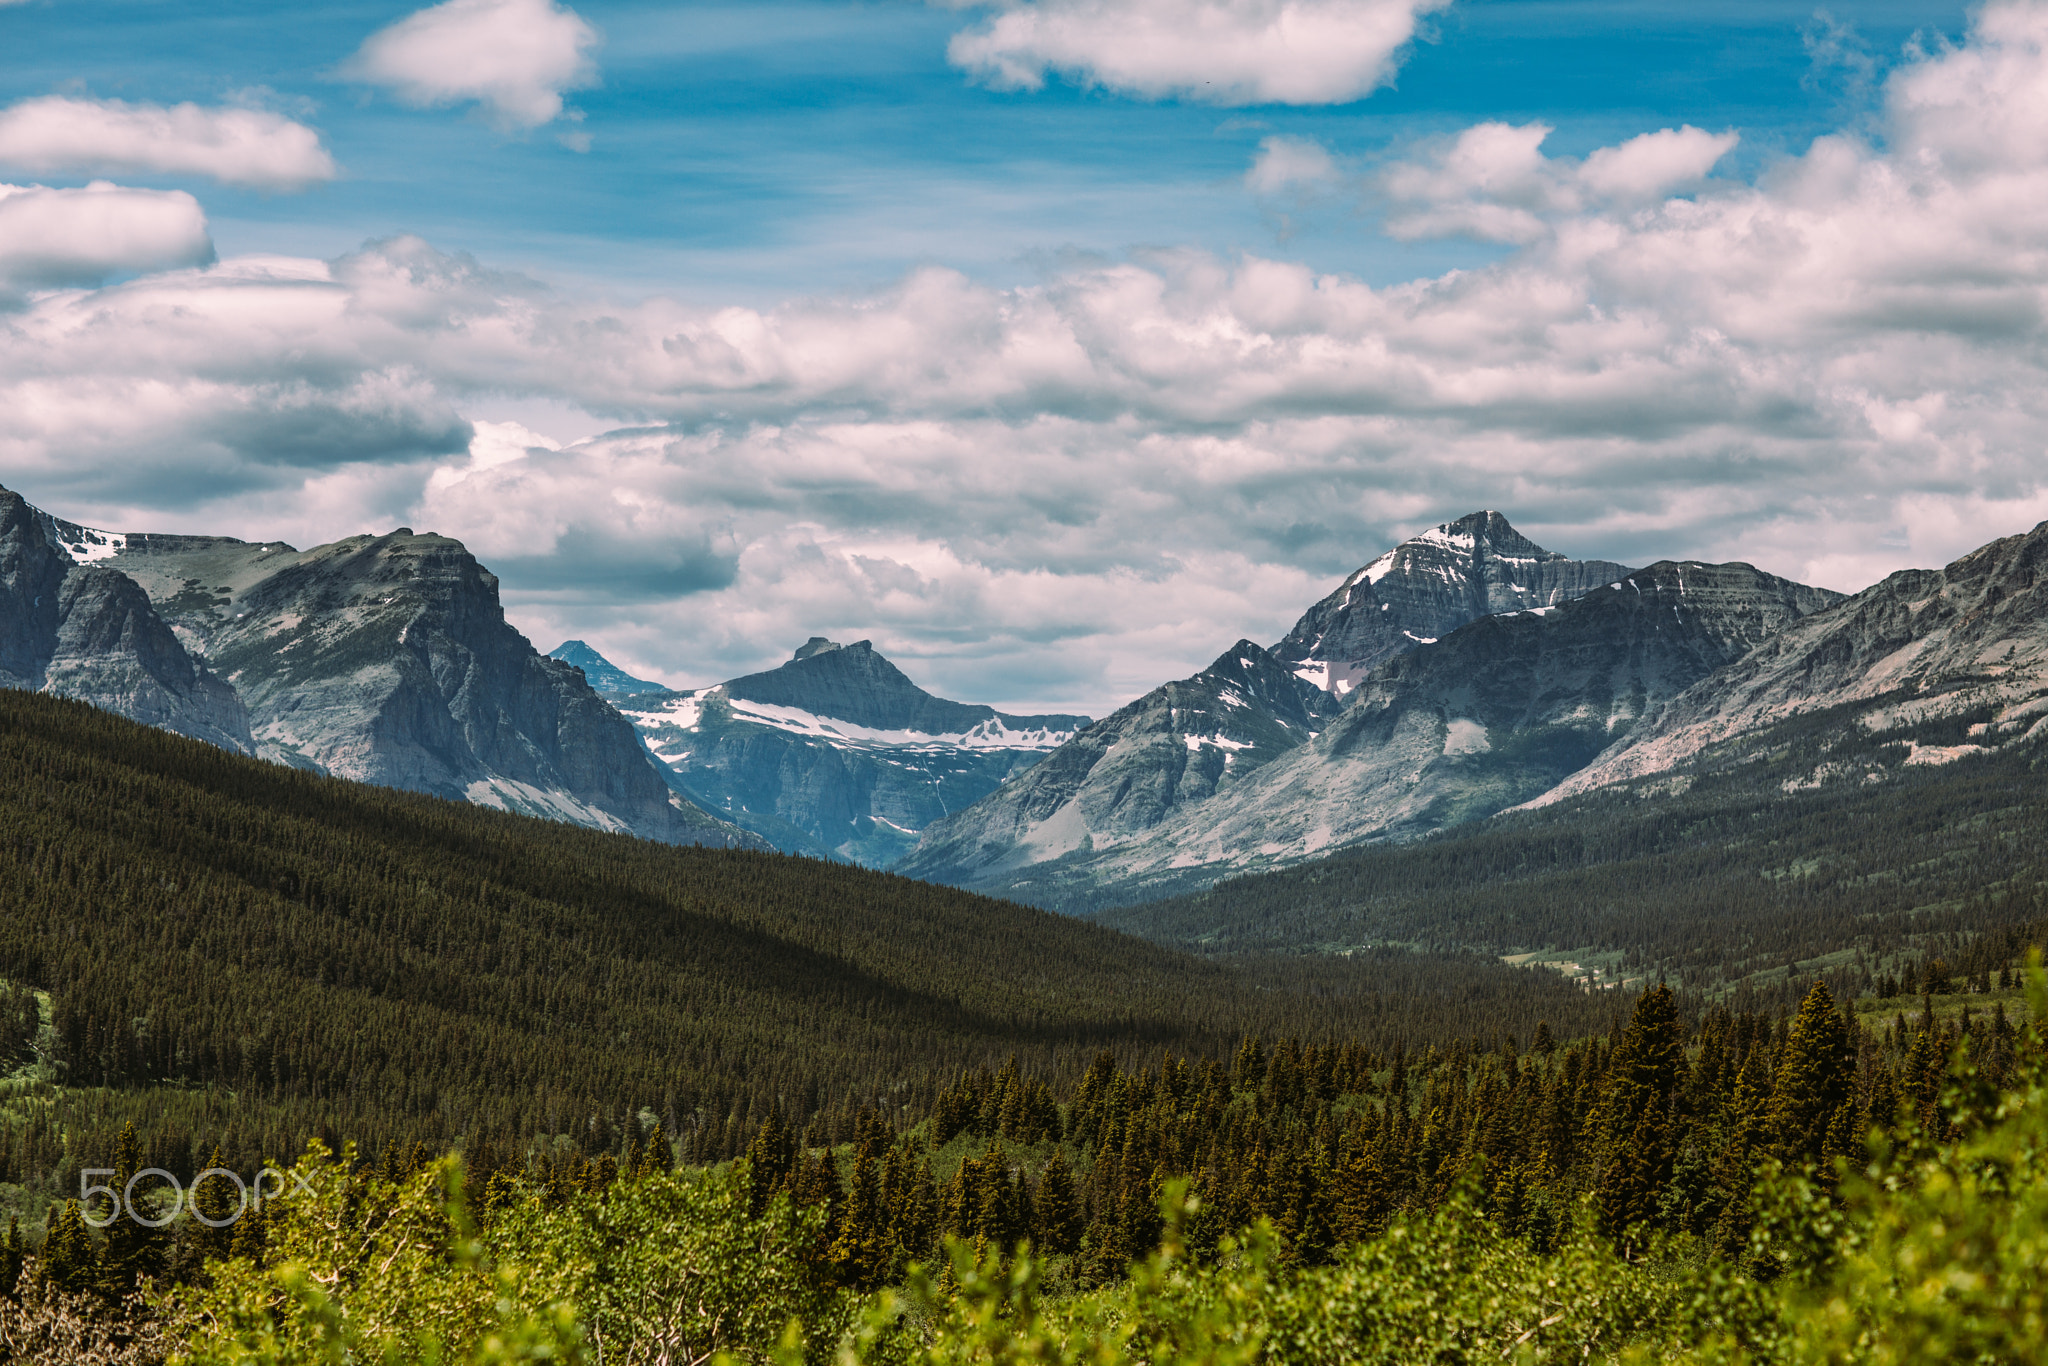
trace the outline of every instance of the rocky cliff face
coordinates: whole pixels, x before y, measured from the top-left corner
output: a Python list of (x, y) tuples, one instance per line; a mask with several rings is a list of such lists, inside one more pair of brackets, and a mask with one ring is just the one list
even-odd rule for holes
[(1948, 763), (2015, 742), (2048, 737), (2048, 522), (2023, 535), (1997, 540), (1939, 570), (1905, 570), (1768, 638), (1734, 663), (1675, 697), (1650, 722), (1608, 748), (1597, 761), (1541, 798), (1546, 803), (1598, 787), (1650, 778), (1665, 784), (1736, 765), (1780, 772), (1788, 789), (1834, 782), (1880, 782), (1895, 767)]
[(1492, 814), (1551, 788), (1676, 694), (1838, 595), (1764, 574), (1749, 566), (1666, 562), (1561, 604), (1482, 617), (1436, 643), (1387, 659), (1358, 681), (1348, 705), (1305, 743), (1293, 746), (1233, 785), (1177, 808), (1142, 830), (1092, 829), (1088, 846), (1018, 848), (1009, 861), (966, 865), (948, 881), (1070, 909), (1188, 890), (1236, 873), (1287, 866), (1362, 840), (1415, 835)]
[(0, 686), (39, 690), (76, 698), (117, 713), (240, 752), (253, 752), (254, 745), (245, 711), (232, 688), (192, 658), (134, 581), (103, 563), (105, 546), (58, 537), (53, 523), (17, 495), (0, 488)]
[[(755, 838), (702, 812), (670, 789), (627, 722), (590, 688), (575, 667), (542, 657), (502, 616), (495, 579), (456, 541), (403, 529), (385, 536), (358, 536), (302, 552), (280, 542), (248, 543), (229, 538), (102, 533), (45, 517), (52, 538), (129, 584), (129, 605), (152, 609), (164, 638), (203, 658), (246, 710), (250, 747), (265, 757), (333, 774), (672, 842), (759, 845)], [(112, 655), (95, 645), (79, 652), (73, 671), (79, 686), (119, 686)]]
[(1033, 765), (1089, 720), (1071, 715), (1016, 716), (935, 697), (917, 686), (865, 640), (846, 646), (814, 637), (784, 666), (701, 691), (648, 693), (617, 699), (680, 790), (787, 851), (887, 867), (899, 861), (929, 824), (984, 797)]
[(1075, 735), (1035, 769), (970, 809), (933, 825), (900, 870), (908, 875), (977, 887), (1003, 887), (1006, 894), (1032, 896), (1042, 879), (1027, 870), (1056, 861), (1085, 865), (1098, 850), (1145, 836), (1188, 809), (1224, 800), (1264, 766), (1312, 740), (1341, 708), (1337, 699), (1297, 677), (1279, 659), (1243, 639), (1200, 674), (1164, 685)]
[(1341, 696), (1382, 661), (1446, 637), (1469, 622), (1497, 613), (1557, 605), (1623, 578), (1632, 571), (1616, 562), (1573, 560), (1540, 547), (1519, 533), (1498, 512), (1482, 511), (1431, 529), (1405, 542), (1353, 573), (1331, 594), (1313, 606), (1271, 652), (1304, 679)]

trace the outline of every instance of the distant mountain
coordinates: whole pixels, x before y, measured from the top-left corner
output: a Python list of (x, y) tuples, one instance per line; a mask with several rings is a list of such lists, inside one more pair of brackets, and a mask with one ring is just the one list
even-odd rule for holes
[(1650, 723), (1619, 739), (1593, 763), (1542, 797), (1547, 803), (1617, 783), (1663, 791), (1705, 775), (1770, 759), (1774, 770), (1796, 762), (1785, 788), (1880, 782), (1898, 768), (1947, 764), (2048, 735), (2048, 521), (2023, 534), (1994, 541), (1938, 570), (1906, 570), (1793, 624), (1739, 660), (1672, 699)]
[(703, 690), (646, 693), (614, 698), (682, 793), (785, 850), (886, 868), (899, 861), (928, 824), (973, 803), (1035, 764), (1089, 721), (1080, 715), (1008, 715), (986, 706), (939, 699), (920, 688), (865, 640), (846, 646), (815, 636), (780, 667)]
[(583, 640), (568, 640), (549, 652), (547, 657), (580, 668), (592, 689), (602, 695), (613, 696), (667, 690), (666, 685), (633, 677), (609, 662)]
[(1243, 639), (1197, 676), (1163, 685), (1069, 739), (1032, 772), (976, 805), (934, 825), (900, 869), (904, 874), (966, 886), (1001, 887), (1001, 894), (1031, 897), (1042, 884), (1035, 868), (1048, 863), (1085, 864), (1097, 850), (1142, 837), (1186, 807), (1225, 798), (1263, 766), (1313, 739), (1342, 708), (1338, 699), (1298, 677), (1271, 653)]
[(106, 539), (62, 541), (54, 524), (15, 493), (0, 488), (0, 686), (73, 697), (117, 713), (240, 752), (254, 751), (248, 716), (235, 690), (195, 659), (153, 609), (147, 595), (128, 577), (102, 563), (110, 552)]
[[(1575, 561), (1530, 542), (1496, 512), (1478, 512), (1422, 533), (1372, 560), (1316, 605), (1270, 651), (1243, 640), (1202, 673), (1157, 689), (1071, 740), (1032, 775), (929, 829), (902, 872), (1059, 905), (1088, 904), (1101, 889), (1152, 867), (1150, 855), (1133, 866), (1108, 850), (1166, 848), (1232, 811), (1251, 789), (1272, 784), (1267, 767), (1303, 748), (1335, 723), (1366, 677), (1389, 660), (1435, 645), (1472, 621), (1503, 611), (1546, 611), (1630, 575), (1628, 567), (1605, 561)], [(1167, 851), (1169, 868), (1206, 867), (1217, 859), (1188, 849)], [(1256, 858), (1269, 837), (1229, 853)]]
[(1515, 530), (1499, 512), (1481, 511), (1431, 529), (1396, 546), (1349, 576), (1335, 591), (1310, 608), (1271, 653), (1305, 679), (1341, 696), (1349, 693), (1366, 673), (1388, 658), (1440, 640), (1471, 621), (1497, 613), (1557, 605), (1627, 576), (1628, 566), (1600, 560), (1577, 561), (1537, 545)]
[[(495, 579), (456, 541), (403, 528), (385, 536), (357, 536), (302, 552), (280, 542), (250, 543), (224, 537), (107, 533), (35, 513), (32, 522), (64, 564), (59, 606), (91, 591), (102, 628), (82, 635), (45, 666), (46, 687), (140, 719), (319, 772), (679, 843), (758, 845), (758, 839), (703, 812), (672, 791), (630, 727), (570, 666), (543, 657), (503, 618)], [(0, 625), (13, 653), (31, 664), (45, 637), (33, 604), (50, 572), (29, 552), (22, 561), (29, 611)]]
[(1762, 573), (1749, 565), (1663, 562), (1630, 574), (1617, 585), (1563, 604), (1481, 618), (1432, 646), (1387, 660), (1358, 682), (1351, 704), (1313, 739), (1210, 800), (1183, 808), (1138, 839), (1107, 843), (1009, 886), (983, 877), (963, 885), (1009, 891), (1056, 907), (1125, 902), (1206, 885), (1220, 877), (1304, 862), (1330, 851), (1369, 840), (1418, 836), (1480, 819), (1549, 790), (1676, 694), (1839, 595)]

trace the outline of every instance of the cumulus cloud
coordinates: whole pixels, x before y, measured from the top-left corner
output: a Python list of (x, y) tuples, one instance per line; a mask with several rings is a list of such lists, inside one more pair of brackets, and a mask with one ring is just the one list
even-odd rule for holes
[[(2048, 217), (2048, 4), (1991, 5), (1964, 46), (1910, 60), (1887, 83), (1882, 140), (1825, 137), (1754, 185), (1722, 180), (1689, 199), (1732, 135), (1658, 130), (1579, 159), (1545, 157), (1543, 126), (1483, 125), (1412, 158), (1383, 182), (1413, 216), (1498, 215), (1492, 234), (1522, 245), (1491, 265), (1383, 287), (1285, 262), (1160, 251), (1003, 289), (930, 267), (870, 295), (752, 308), (599, 302), (403, 237), (328, 262), (242, 261), (31, 299), (0, 331), (0, 464), (28, 495), (96, 525), (316, 539), (403, 523), (462, 537), (504, 572), (514, 618), (544, 645), (577, 634), (675, 677), (706, 682), (773, 663), (807, 635), (868, 636), (951, 696), (1098, 711), (1203, 663), (1238, 635), (1275, 640), (1307, 603), (1399, 536), (1478, 507), (1497, 507), (1553, 549), (1639, 562), (1667, 555), (1743, 560), (1845, 589), (2048, 518)], [(619, 429), (566, 447), (465, 417), (508, 394), (603, 415)]]
[(1338, 177), (1337, 165), (1327, 150), (1314, 140), (1282, 136), (1270, 136), (1262, 139), (1259, 151), (1245, 177), (1247, 188), (1256, 194), (1270, 196), (1294, 189), (1312, 188), (1334, 182)]
[(215, 256), (202, 209), (190, 194), (119, 187), (104, 181), (79, 189), (0, 185), (0, 301), (23, 291), (69, 285), (95, 285), (114, 275), (204, 264)]
[(314, 130), (273, 112), (244, 108), (206, 108), (190, 103), (166, 106), (54, 96), (26, 99), (0, 111), (0, 163), (42, 174), (76, 170), (124, 173), (197, 174), (230, 184), (276, 190), (296, 190), (334, 177), (337, 168)]
[(1550, 223), (1601, 207), (1628, 207), (1698, 186), (1740, 139), (1734, 132), (1714, 134), (1689, 126), (1643, 134), (1615, 146), (1597, 149), (1581, 162), (1545, 157), (1540, 148), (1553, 129), (1540, 121), (1522, 125), (1488, 122), (1470, 127), (1420, 160), (1395, 164), (1382, 175), (1382, 187), (1397, 207), (1387, 223), (1390, 234), (1406, 240), (1460, 235), (1515, 244), (1531, 243), (1545, 234)]
[(344, 67), (346, 76), (389, 89), (406, 103), (424, 107), (476, 102), (501, 129), (532, 129), (563, 115), (563, 93), (595, 83), (594, 52), (600, 40), (597, 31), (574, 11), (551, 0), (448, 0), (420, 11), (372, 35)]
[(1143, 98), (1183, 97), (1224, 105), (1267, 103), (1311, 105), (1352, 102), (1391, 82), (1402, 51), (1415, 35), (1418, 17), (1444, 7), (1450, 0), (999, 0), (999, 7), (980, 26), (955, 35), (948, 46), (951, 61), (1000, 89), (1039, 89), (1050, 72)]

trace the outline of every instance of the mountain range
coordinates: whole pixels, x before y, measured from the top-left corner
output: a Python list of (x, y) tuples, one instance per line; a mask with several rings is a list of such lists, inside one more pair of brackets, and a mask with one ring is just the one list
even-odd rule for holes
[(6, 685), (68, 696), (230, 749), (340, 777), (438, 795), (668, 842), (761, 847), (760, 839), (702, 810), (672, 789), (627, 722), (570, 666), (543, 657), (503, 618), (496, 579), (455, 540), (402, 528), (383, 536), (357, 536), (302, 551), (281, 542), (250, 543), (226, 537), (109, 533), (57, 519), (0, 489), (0, 664)]
[[(1048, 801), (1029, 779), (934, 829), (901, 871), (1069, 909), (1186, 891), (1225, 876), (1298, 863), (1359, 841), (1418, 836), (1498, 812), (1554, 788), (1680, 692), (1840, 595), (1765, 574), (1750, 566), (1662, 562), (1592, 588), (1583, 572), (1564, 570), (1555, 603), (1486, 615), (1385, 657), (1352, 681), (1340, 708), (1327, 706), (1317, 725), (1282, 732), (1287, 741), (1252, 768), (1131, 819), (1108, 797), (1126, 790), (1135, 744), (1114, 745), (1104, 778)], [(1234, 654), (1247, 675), (1275, 656), (1241, 641)], [(1484, 560), (1473, 554), (1456, 589), (1484, 574)], [(1054, 754), (1041, 771), (1050, 776), (1065, 756)], [(1080, 763), (1088, 734), (1070, 745)]]
[(672, 689), (618, 668), (582, 639), (541, 655), (503, 619), (495, 579), (459, 542), (405, 528), (302, 550), (278, 542), (105, 532), (57, 519), (0, 490), (0, 685), (67, 695), (222, 747), (332, 774), (663, 840), (759, 847), (846, 861), (1079, 913), (1197, 891), (1222, 880), (1315, 862), (1340, 849), (1423, 838), (1505, 812), (1611, 791), (1668, 797), (1713, 772), (1769, 770), (1787, 794), (1980, 756), (2048, 734), (2048, 525), (1991, 544), (1940, 570), (1903, 571), (1849, 598), (1739, 564), (1663, 561), (1641, 568), (1547, 551), (1490, 510), (1433, 527), (1365, 563), (1268, 647), (1240, 639), (1197, 675), (1165, 683), (1105, 717), (1012, 714), (933, 696), (866, 641), (809, 640), (783, 665), (703, 689)]
[[(814, 636), (779, 668), (737, 678), (708, 689), (677, 691), (659, 689), (615, 694), (612, 701), (635, 726), (680, 792), (786, 851), (886, 868), (901, 860), (930, 823), (976, 803), (1068, 741), (1090, 718), (1076, 715), (1013, 715), (932, 696), (864, 640), (845, 645)], [(579, 648), (596, 659), (599, 677), (625, 676), (579, 642), (571, 641), (553, 651), (557, 659), (572, 658)]]

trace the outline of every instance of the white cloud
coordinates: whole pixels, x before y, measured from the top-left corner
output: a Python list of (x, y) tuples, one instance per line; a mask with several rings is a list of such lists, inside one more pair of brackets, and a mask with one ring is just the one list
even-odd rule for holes
[(510, 129), (535, 128), (563, 114), (563, 92), (591, 85), (597, 77), (593, 54), (600, 40), (596, 30), (570, 9), (551, 0), (450, 0), (420, 11), (372, 35), (343, 69), (350, 77), (391, 89), (402, 101), (422, 107), (477, 101), (499, 127)]
[(1259, 151), (1246, 175), (1246, 185), (1253, 193), (1270, 196), (1292, 189), (1313, 187), (1330, 183), (1338, 178), (1337, 165), (1327, 150), (1314, 140), (1282, 136), (1270, 136), (1262, 139)]
[(224, 183), (278, 190), (293, 190), (334, 178), (336, 167), (314, 130), (275, 113), (247, 108), (204, 108), (190, 102), (172, 106), (47, 96), (20, 101), (0, 112), (0, 163), (44, 174), (68, 170), (203, 175)]
[(213, 259), (213, 248), (199, 204), (188, 194), (121, 187), (96, 181), (82, 190), (0, 184), (0, 300), (21, 291), (70, 285), (93, 285), (113, 275), (203, 264)]
[(1268, 103), (1307, 105), (1343, 103), (1359, 99), (1392, 80), (1402, 50), (1414, 36), (1418, 16), (1444, 7), (1450, 0), (998, 0), (999, 9), (979, 27), (956, 34), (949, 46), (950, 60), (1000, 89), (1038, 89), (1051, 71), (1119, 92), (1149, 98), (1176, 96), (1225, 105)]
[(1407, 240), (1461, 235), (1523, 245), (1543, 237), (1552, 222), (1599, 208), (1630, 208), (1678, 191), (1697, 187), (1740, 138), (1733, 132), (1714, 134), (1689, 126), (1643, 134), (1615, 146), (1597, 149), (1581, 162), (1546, 157), (1540, 149), (1553, 128), (1538, 121), (1519, 126), (1489, 121), (1465, 130), (1422, 160), (1395, 164), (1382, 175), (1382, 187), (1397, 206), (1386, 224), (1391, 235)]
[[(505, 576), (514, 617), (544, 645), (574, 634), (699, 682), (771, 664), (810, 634), (874, 638), (939, 690), (980, 700), (1102, 708), (1205, 662), (1239, 634), (1272, 640), (1328, 585), (1402, 534), (1479, 507), (1497, 507), (1553, 549), (1639, 562), (1665, 555), (1747, 559), (1776, 572), (1853, 589), (1900, 565), (1935, 563), (2048, 515), (2048, 21), (2048, 4), (1991, 6), (1966, 45), (1907, 63), (1889, 83), (1882, 141), (1824, 138), (1756, 184), (1720, 181), (1694, 199), (1666, 197), (1709, 172), (1728, 135), (1672, 129), (1576, 160), (1543, 156), (1545, 128), (1482, 125), (1387, 177), (1408, 213), (1498, 214), (1524, 245), (1492, 265), (1380, 288), (1282, 261), (1158, 252), (1003, 290), (933, 267), (865, 297), (806, 299), (764, 310), (591, 300), (404, 238), (330, 262), (242, 261), (33, 299), (0, 326), (0, 470), (29, 496), (95, 525), (316, 539), (403, 523), (463, 537)], [(557, 448), (527, 431), (462, 418), (516, 400), (604, 417), (623, 429)]]
[(1646, 200), (1699, 183), (1739, 141), (1737, 133), (1712, 134), (1690, 126), (1644, 134), (1616, 146), (1599, 149), (1588, 156), (1578, 173), (1578, 182), (1595, 195), (1619, 201)]

